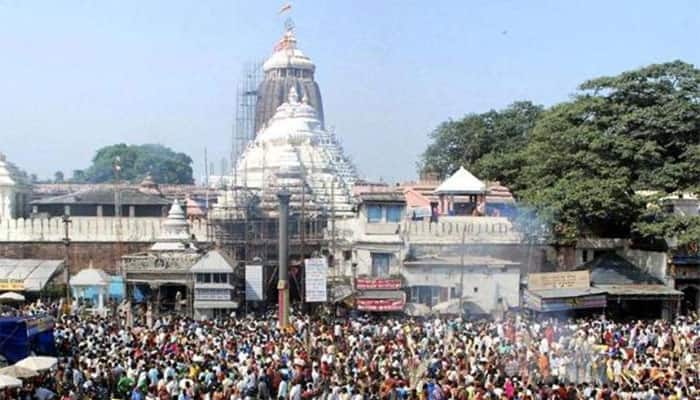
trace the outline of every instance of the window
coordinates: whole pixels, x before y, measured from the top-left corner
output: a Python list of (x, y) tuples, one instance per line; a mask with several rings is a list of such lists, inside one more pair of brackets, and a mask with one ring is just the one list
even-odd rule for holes
[(350, 261), (352, 258), (352, 251), (350, 250), (344, 250), (343, 253), (343, 260), (346, 261)]
[(584, 250), (586, 249), (582, 250), (582, 260), (584, 263), (588, 261), (588, 250)]
[(199, 283), (211, 283), (211, 274), (206, 274), (198, 273), (200, 274), (196, 274), (196, 282)]
[(403, 207), (401, 206), (390, 206), (388, 207), (387, 208), (387, 222), (400, 222), (403, 209)]
[(216, 273), (214, 274), (213, 275), (213, 283), (228, 283), (227, 280), (227, 274), (223, 273)]
[(382, 218), (382, 207), (377, 205), (369, 205), (368, 207), (367, 205), (367, 210), (368, 222), (370, 223), (374, 223), (381, 222)]
[(479, 288), (478, 287), (474, 287), (473, 290), (474, 293), (477, 293)]
[(390, 253), (371, 253), (372, 265), (372, 277), (385, 277), (389, 276), (389, 270), (391, 255)]

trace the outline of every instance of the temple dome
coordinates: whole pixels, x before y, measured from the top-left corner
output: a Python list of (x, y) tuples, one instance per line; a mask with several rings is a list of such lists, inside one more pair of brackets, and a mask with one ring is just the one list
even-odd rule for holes
[(156, 242), (151, 248), (152, 251), (181, 251), (195, 249), (188, 243), (191, 239), (190, 234), (189, 225), (186, 219), (185, 213), (177, 200), (175, 200), (170, 208), (167, 219), (162, 225), (162, 231)]
[(12, 177), (9, 170), (5, 155), (0, 152), (0, 186), (14, 186), (16, 183)]
[(263, 71), (267, 72), (273, 69), (288, 68), (295, 68), (313, 71), (315, 66), (309, 57), (296, 47), (297, 42), (294, 33), (290, 30), (285, 33), (283, 37), (276, 46), (272, 55), (263, 65)]
[(0, 153), (0, 186), (12, 187), (15, 186), (23, 186), (27, 184), (27, 180), (25, 175), (13, 164), (7, 160), (4, 153)]
[[(265, 128), (260, 131), (255, 139), (242, 155), (235, 168), (236, 179), (246, 188), (257, 192), (262, 201), (260, 208), (273, 214), (277, 209), (276, 192), (283, 188), (289, 190), (292, 195), (290, 205), (293, 210), (304, 203), (304, 207), (310, 214), (326, 212), (333, 207), (338, 215), (352, 215), (353, 201), (351, 194), (351, 187), (354, 182), (354, 177), (347, 173), (353, 168), (341, 168), (338, 159), (347, 160), (339, 147), (334, 147), (334, 142), (327, 139), (328, 133), (323, 130), (316, 109), (308, 104), (308, 99), (302, 96), (301, 102), (296, 88), (292, 87), (288, 92), (287, 101), (278, 106), (274, 115)], [(245, 208), (245, 204), (235, 204), (236, 207)], [(228, 198), (236, 199), (236, 196), (225, 196), (224, 200)]]

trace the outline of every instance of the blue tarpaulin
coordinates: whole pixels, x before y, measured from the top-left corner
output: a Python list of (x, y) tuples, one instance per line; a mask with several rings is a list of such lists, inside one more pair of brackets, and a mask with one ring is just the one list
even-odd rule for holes
[(43, 355), (54, 355), (55, 351), (53, 330), (54, 322), (52, 317), (47, 316), (45, 317), (8, 317), (0, 318), (0, 354), (7, 359), (8, 362), (14, 363), (27, 357), (32, 353)]
[[(108, 288), (108, 294), (107, 292), (108, 299), (112, 299), (118, 302), (122, 301), (125, 296), (125, 287), (123, 278), (120, 276), (111, 276)], [(100, 289), (97, 285), (92, 287), (87, 287), (78, 289), (72, 288), (73, 293), (73, 297), (91, 300), (95, 304), (97, 304)]]

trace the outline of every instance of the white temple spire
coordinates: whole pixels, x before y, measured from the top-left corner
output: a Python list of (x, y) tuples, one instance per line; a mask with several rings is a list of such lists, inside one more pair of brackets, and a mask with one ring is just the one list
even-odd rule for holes
[(296, 89), (296, 86), (293, 85), (290, 90), (289, 92), (288, 99), (288, 103), (293, 104), (298, 104), (299, 97)]

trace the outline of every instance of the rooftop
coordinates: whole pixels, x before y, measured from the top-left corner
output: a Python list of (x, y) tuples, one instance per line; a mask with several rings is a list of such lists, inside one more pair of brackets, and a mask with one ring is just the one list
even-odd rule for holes
[(612, 253), (603, 255), (576, 268), (576, 270), (589, 270), (591, 277), (591, 284), (596, 286), (607, 285), (624, 285), (657, 284), (662, 285), (665, 283), (660, 280), (647, 273), (619, 255)]
[(376, 202), (399, 203), (405, 203), (406, 199), (404, 193), (396, 191), (387, 191), (385, 192), (363, 192), (358, 195), (359, 199), (363, 202)]
[[(457, 255), (444, 255), (446, 256), (431, 255), (408, 260), (403, 263), (407, 266), (420, 265), (458, 266), (462, 265), (462, 257)], [(501, 259), (489, 256), (480, 256), (468, 255), (464, 257), (464, 266), (479, 266), (498, 267), (520, 265), (517, 263), (509, 260)]]
[[(31, 203), (34, 205), (115, 205), (115, 190), (113, 186), (111, 187), (98, 187), (81, 190), (77, 192), (36, 200)], [(119, 189), (120, 201), (122, 205), (169, 205), (170, 201), (159, 195), (146, 193), (134, 188), (128, 187)]]
[(198, 272), (203, 273), (233, 273), (234, 271), (233, 263), (218, 250), (213, 250), (208, 252), (193, 265), (190, 271), (196, 273)]
[(461, 168), (436, 188), (434, 192), (436, 194), (481, 194), (486, 192), (486, 185), (463, 167), (459, 167)]

